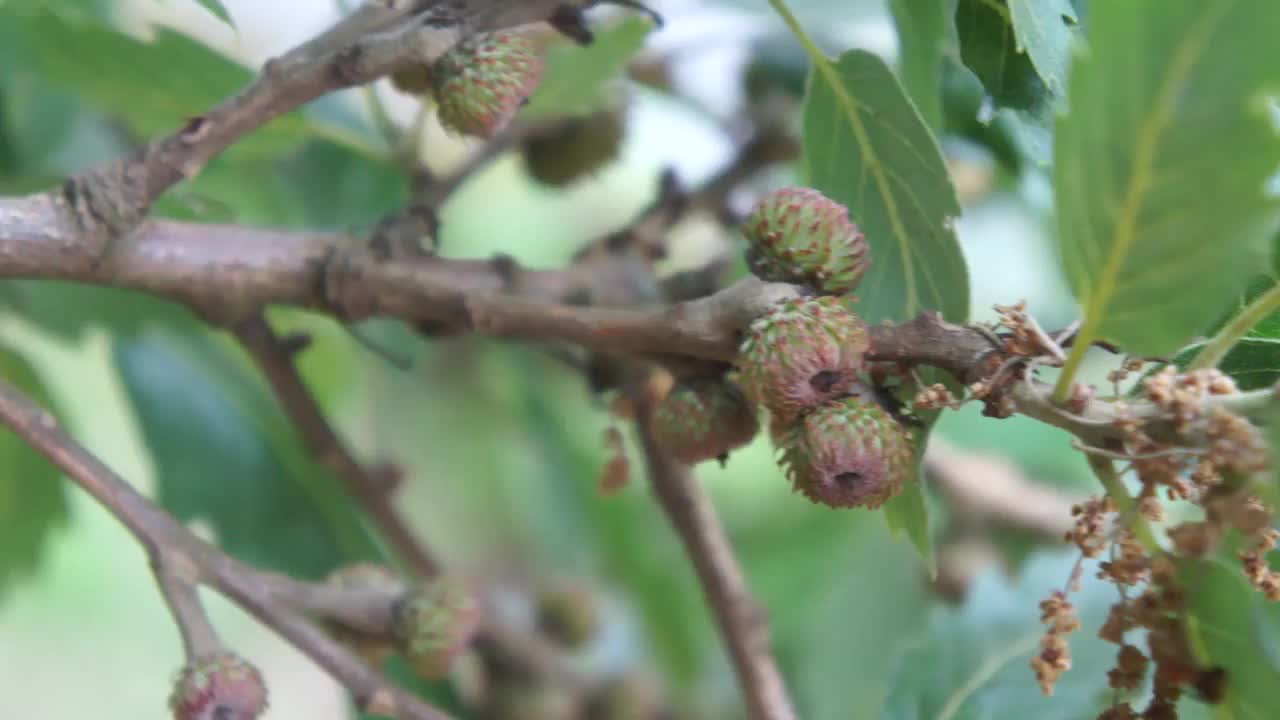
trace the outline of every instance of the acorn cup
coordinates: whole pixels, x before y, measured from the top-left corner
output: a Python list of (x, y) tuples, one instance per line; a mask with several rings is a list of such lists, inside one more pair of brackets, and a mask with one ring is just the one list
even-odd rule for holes
[(750, 443), (758, 431), (757, 413), (754, 405), (747, 400), (740, 389), (723, 378), (684, 381), (674, 386), (654, 410), (653, 429), (655, 440), (660, 447), (675, 460), (690, 465), (707, 460), (727, 457), (729, 452)]
[(759, 201), (742, 225), (742, 231), (749, 243), (746, 256), (752, 272), (763, 280), (803, 283), (825, 294), (844, 295), (856, 289), (870, 265), (869, 247), (863, 234), (850, 219), (847, 208), (813, 189), (798, 186), (771, 191)]
[(540, 82), (543, 70), (543, 60), (532, 43), (520, 35), (508, 32), (498, 32), (464, 40), (436, 60), (429, 72), (433, 93), (438, 106), (438, 119), (446, 129), (457, 134), (490, 139), (507, 126)]
[(900, 492), (915, 472), (915, 443), (913, 434), (870, 397), (851, 396), (825, 404), (785, 430), (775, 441), (780, 455), (779, 462), (796, 490), (814, 502), (837, 508), (858, 507), (876, 509)]
[(747, 399), (770, 410), (775, 434), (805, 413), (860, 388), (859, 373), (867, 368), (865, 356), (870, 347), (866, 325), (847, 308), (842, 299), (826, 296), (808, 299), (789, 299), (775, 305), (752, 323), (741, 346), (737, 363), (737, 378)]

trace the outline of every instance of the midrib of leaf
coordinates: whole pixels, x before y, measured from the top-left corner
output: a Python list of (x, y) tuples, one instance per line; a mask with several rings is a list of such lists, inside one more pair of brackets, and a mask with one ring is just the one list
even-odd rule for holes
[(907, 315), (914, 314), (918, 304), (913, 259), (907, 235), (886, 169), (880, 161), (858, 113), (858, 103), (847, 91), (834, 66), (805, 30), (784, 0), (769, 0), (770, 4), (802, 45), (815, 67), (830, 86), (844, 112), (854, 136), (864, 155), (866, 168), (871, 174), (882, 195), (896, 241), (901, 250), (907, 297)]
[(1115, 291), (1120, 269), (1137, 237), (1137, 217), (1144, 197), (1151, 186), (1157, 149), (1173, 118), (1172, 107), (1213, 28), (1224, 15), (1230, 2), (1204, 5), (1208, 9), (1200, 22), (1199, 31), (1190, 36), (1177, 50), (1151, 109), (1140, 124), (1131, 171), (1112, 236), (1112, 243), (1101, 273), (1091, 290), (1083, 323), (1055, 387), (1054, 398), (1056, 402), (1065, 402), (1080, 365), (1095, 339), (1106, 308)]

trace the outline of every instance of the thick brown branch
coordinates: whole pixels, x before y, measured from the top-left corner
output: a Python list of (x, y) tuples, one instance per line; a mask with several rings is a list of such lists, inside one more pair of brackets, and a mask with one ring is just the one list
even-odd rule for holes
[(199, 538), (144, 497), (68, 435), (49, 412), (33, 403), (11, 384), (0, 379), (0, 421), (47, 458), (96, 499), (134, 534), (152, 558), (161, 558), (158, 571), (171, 574), (163, 577), (167, 597), (185, 617), (184, 633), (192, 633), (187, 642), (208, 643), (210, 629), (197, 627), (200, 621), (191, 615), (193, 598), (181, 589), (197, 581), (206, 583), (238, 604), (268, 627), (282, 635), (343, 684), (366, 706), (379, 708), (384, 714), (403, 720), (447, 720), (448, 716), (396, 687), (307, 620), (278, 602), (265, 575), (236, 561)]
[(752, 596), (729, 541), (709, 498), (689, 469), (669, 459), (656, 444), (649, 425), (651, 408), (646, 399), (638, 402), (637, 427), (653, 491), (669, 520), (681, 539), (702, 585), (704, 594), (719, 627), (744, 693), (753, 720), (791, 720), (797, 717), (772, 652), (766, 616)]
[[(133, 155), (92, 170), (69, 180), (61, 192), (71, 211), (66, 217), (87, 233), (101, 240), (127, 232), (143, 220), (156, 199), (174, 185), (199, 173), (208, 162), (245, 135), (312, 100), (335, 91), (366, 84), (405, 66), (430, 63), (458, 41), (460, 26), (479, 32), (546, 20), (558, 3), (546, 0), (511, 3), (504, 0), (467, 0), (448, 2), (369, 3), (328, 32), (267, 63), (252, 84), (219, 105), (193, 117), (174, 132), (150, 142)], [(414, 14), (429, 11), (434, 14), (418, 19)]]
[[(188, 305), (220, 323), (235, 324), (274, 304), (308, 307), (346, 320), (389, 315), (417, 325), (471, 330), (500, 337), (570, 342), (598, 352), (649, 357), (684, 357), (723, 363), (733, 362), (742, 329), (770, 303), (798, 292), (792, 286), (747, 278), (711, 296), (669, 305), (602, 307), (589, 304), (617, 296), (635, 258), (603, 256), (562, 270), (529, 270), (511, 261), (450, 260), (431, 256), (379, 260), (358, 237), (150, 220), (116, 243), (109, 262), (97, 263), (93, 242), (61, 220), (56, 196), (41, 195), (0, 201), (0, 277), (59, 279), (138, 290)], [(946, 322), (938, 314), (927, 311), (908, 323), (870, 327), (873, 359), (939, 367), (966, 384), (991, 375), (1007, 357), (982, 331)], [(1053, 404), (1041, 384), (1023, 380), (1008, 391), (1015, 410), (1074, 433), (1095, 446), (1120, 435), (1113, 403), (1093, 401), (1083, 413), (1071, 413)], [(1273, 402), (1263, 394), (1210, 399), (1248, 413)], [(1157, 436), (1172, 430), (1149, 403), (1135, 402), (1127, 410), (1136, 416), (1157, 419), (1147, 430)]]

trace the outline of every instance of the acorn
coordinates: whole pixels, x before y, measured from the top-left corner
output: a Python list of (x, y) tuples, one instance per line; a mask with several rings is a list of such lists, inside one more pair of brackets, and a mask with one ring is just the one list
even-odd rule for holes
[(407, 591), (395, 607), (393, 621), (393, 632), (397, 647), (419, 676), (429, 680), (442, 678), (448, 675), (455, 659), (465, 651), (477, 632), (481, 613), (478, 599), (464, 583), (455, 578), (440, 577), (428, 580)]
[(557, 583), (540, 591), (537, 600), (537, 626), (543, 633), (565, 647), (571, 649), (582, 648), (594, 638), (601, 624), (600, 611), (597, 601), (591, 589), (581, 584), (571, 583)]
[(691, 465), (710, 459), (722, 458), (732, 451), (750, 443), (758, 431), (757, 413), (754, 405), (745, 398), (742, 390), (724, 378), (685, 380), (675, 385), (655, 409), (653, 419), (654, 440), (671, 457), (679, 462)]
[(390, 75), (390, 80), (395, 89), (406, 94), (419, 96), (428, 94), (432, 89), (433, 83), (430, 64), (415, 64), (396, 71)]
[(558, 685), (539, 683), (529, 680), (506, 680), (498, 682), (489, 692), (481, 716), (486, 720), (574, 720), (579, 717), (575, 701), (568, 689)]
[[(330, 586), (345, 589), (380, 590), (390, 593), (403, 592), (404, 584), (400, 577), (390, 568), (372, 563), (358, 563), (336, 569), (326, 577), (325, 583)], [(380, 667), (394, 648), (391, 638), (355, 630), (335, 621), (329, 621), (323, 624), (331, 636), (357, 653), (373, 667)]]
[(666, 716), (662, 693), (656, 681), (647, 674), (629, 672), (609, 680), (590, 695), (587, 703), (585, 717), (594, 720), (657, 720)]
[(438, 119), (446, 129), (458, 134), (490, 139), (506, 127), (540, 82), (544, 63), (533, 44), (520, 35), (508, 32), (498, 32), (464, 40), (437, 59), (431, 68), (432, 91), (438, 105)]
[(776, 440), (780, 464), (796, 490), (814, 502), (837, 508), (860, 507), (875, 509), (899, 493), (915, 472), (915, 444), (913, 434), (870, 397), (851, 396), (825, 404), (784, 430)]
[(870, 265), (869, 248), (864, 235), (850, 219), (847, 208), (812, 188), (789, 187), (770, 192), (759, 201), (742, 225), (742, 232), (748, 241), (747, 260), (751, 271), (763, 280), (803, 283), (823, 293), (838, 295), (850, 293), (857, 287)]
[(236, 655), (224, 652), (200, 657), (188, 663), (179, 674), (169, 701), (174, 720), (257, 720), (267, 708), (267, 689), (259, 671), (248, 662)]
[(859, 373), (867, 368), (866, 354), (870, 347), (868, 331), (861, 319), (850, 311), (842, 299), (824, 296), (807, 299), (789, 299), (776, 304), (750, 325), (740, 349), (737, 361), (737, 378), (748, 400), (770, 410), (775, 429), (785, 426), (804, 413), (860, 389)]
[(522, 151), (525, 166), (530, 176), (542, 184), (558, 188), (566, 187), (581, 179), (593, 175), (617, 159), (625, 137), (625, 111), (611, 109), (601, 111), (584, 117), (568, 119), (533, 135), (525, 142)]

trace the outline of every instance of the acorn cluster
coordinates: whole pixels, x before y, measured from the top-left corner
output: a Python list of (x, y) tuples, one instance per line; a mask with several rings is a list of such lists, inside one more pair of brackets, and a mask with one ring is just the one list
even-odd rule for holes
[(809, 188), (783, 188), (764, 196), (743, 224), (749, 268), (761, 279), (803, 284), (815, 294), (811, 297), (783, 300), (750, 325), (739, 352), (736, 374), (748, 399), (769, 411), (771, 433), (781, 466), (797, 491), (812, 501), (834, 507), (878, 508), (901, 491), (915, 471), (915, 437), (881, 402), (868, 377), (870, 340), (866, 325), (853, 310), (853, 295), (870, 264), (868, 243), (844, 206)]
[(323, 622), (330, 635), (357, 653), (373, 667), (380, 668), (391, 654), (400, 654), (421, 679), (432, 680), (443, 678), (451, 672), (460, 656), (467, 651), (479, 628), (481, 617), (480, 600), (465, 581), (450, 575), (443, 575), (407, 585), (391, 568), (375, 564), (359, 563), (337, 569), (326, 578), (325, 584), (336, 589), (367, 592), (371, 597), (386, 598), (389, 608), (389, 626), (379, 632), (349, 627), (336, 620)]
[(464, 39), (429, 66), (415, 66), (398, 71), (390, 77), (396, 89), (411, 94), (429, 94), (436, 100), (439, 121), (448, 131), (489, 140), (506, 127), (541, 81), (544, 62), (535, 45), (525, 37), (513, 32), (497, 32)]
[(915, 438), (882, 403), (869, 380), (869, 332), (853, 309), (855, 290), (871, 262), (866, 240), (843, 206), (810, 188), (782, 188), (763, 197), (741, 227), (748, 242), (747, 259), (752, 272), (763, 279), (804, 285), (809, 296), (784, 300), (771, 307), (747, 328), (732, 378), (676, 386), (656, 412), (655, 435), (674, 457), (689, 463), (718, 456), (749, 441), (755, 435), (757, 407), (768, 411), (770, 435), (779, 454), (779, 463), (797, 491), (814, 502), (832, 506), (877, 508), (897, 494), (911, 478), (915, 467)]

